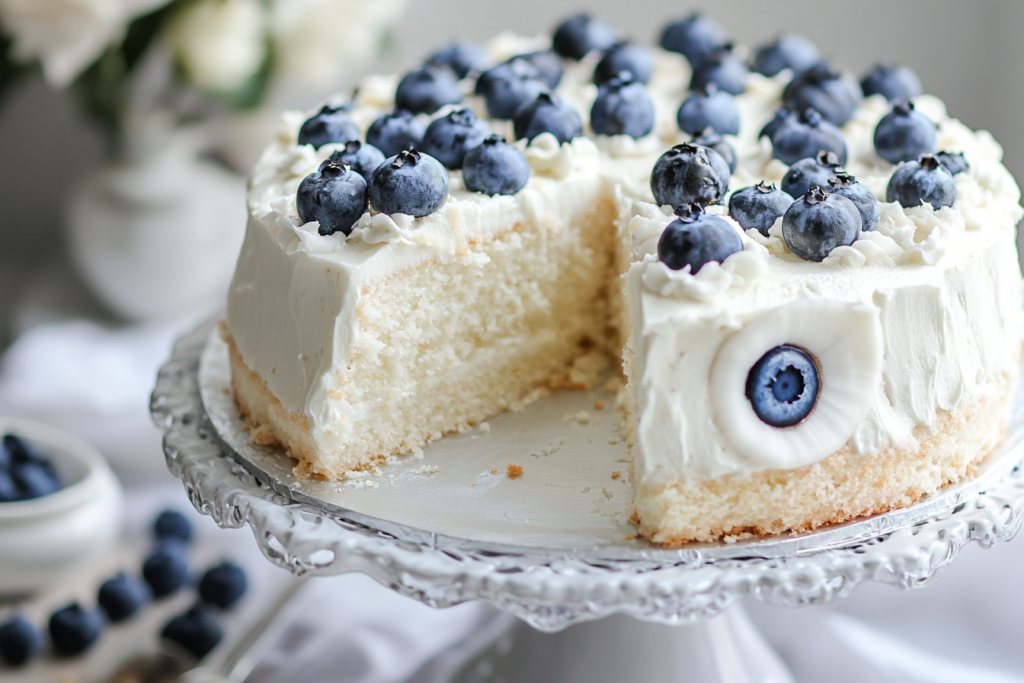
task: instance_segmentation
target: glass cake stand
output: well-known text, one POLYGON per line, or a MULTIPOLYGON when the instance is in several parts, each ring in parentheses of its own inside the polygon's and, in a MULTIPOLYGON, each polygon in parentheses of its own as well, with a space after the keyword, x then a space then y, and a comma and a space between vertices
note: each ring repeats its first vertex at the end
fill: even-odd
POLYGON ((180 338, 158 378, 151 402, 152 419, 165 433, 163 443, 169 470, 181 479, 194 506, 224 527, 250 526, 265 557, 297 574, 328 575, 359 571, 400 593, 438 608, 480 598, 534 627, 500 628, 460 655, 459 665, 439 666, 431 681, 558 681, 669 680, 783 683, 792 679, 734 602, 744 597, 784 606, 831 603, 844 597, 862 582, 875 581, 909 589, 933 581, 969 541, 985 547, 1011 539, 1021 526, 1024 509, 1024 392, 1018 392, 1006 441, 978 469, 976 476, 910 507, 805 534, 661 549, 636 538, 627 512, 632 499, 626 446, 618 437, 613 393, 561 391, 518 412, 496 416, 485 428, 447 437, 424 449, 424 457, 400 457, 377 473, 339 483, 298 480, 292 473, 294 462, 279 449, 252 445, 231 395, 227 349, 212 320, 180 338), (522 467, 522 476, 509 478, 509 464, 522 467))

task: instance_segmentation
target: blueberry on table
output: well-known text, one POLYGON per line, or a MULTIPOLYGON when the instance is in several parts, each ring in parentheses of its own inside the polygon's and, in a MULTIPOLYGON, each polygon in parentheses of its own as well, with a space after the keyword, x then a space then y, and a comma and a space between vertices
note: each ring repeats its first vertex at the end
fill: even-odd
POLYGON ((856 206, 847 198, 837 194, 830 194, 820 187, 813 187, 806 195, 795 200, 784 215, 782 227, 783 239, 792 252, 801 259, 821 262, 835 247, 853 244, 860 232, 862 224, 860 214, 856 206))
MULTIPOLYGON (((721 177, 728 177, 735 173, 737 167, 738 161, 736 153, 731 144, 721 135, 710 128, 706 128, 701 132, 693 134, 692 144, 699 145, 710 149, 716 152, 723 158, 726 163, 726 167, 718 169, 721 177), (727 172, 724 168, 728 168, 727 172)), ((712 157, 713 164, 716 161, 713 155, 712 157)))
POLYGON ((653 59, 649 50, 645 47, 630 42, 620 42, 608 49, 595 68, 593 80, 596 85, 600 86, 617 77, 623 72, 629 72, 634 81, 645 84, 649 82, 654 68, 653 59))
POLYGON ((879 210, 877 200, 867 186, 857 181, 855 177, 841 170, 835 173, 828 181, 828 191, 833 194, 837 194, 845 197, 854 203, 860 214, 862 222, 861 232, 869 232, 876 226, 879 216, 879 210))
POLYGON ((104 627, 104 620, 96 611, 84 609, 79 603, 73 603, 54 612, 51 616, 49 622, 49 634, 54 651, 59 655, 66 657, 72 657, 83 653, 91 647, 98 639, 104 627))
POLYGON ((801 36, 790 34, 783 34, 773 42, 759 48, 755 54, 752 64, 752 70, 768 77, 774 77, 784 70, 789 68, 795 76, 812 67, 820 61, 820 54, 813 42, 801 36))
POLYGON ((366 142, 380 150, 385 156, 393 156, 404 150, 419 146, 425 132, 425 126, 408 111, 397 109, 381 116, 372 123, 367 131, 366 142))
POLYGON ((564 58, 578 60, 595 50, 606 50, 616 43, 618 39, 617 31, 587 14, 578 14, 565 19, 555 30, 552 41, 554 51, 564 58))
POLYGON ((783 93, 783 102, 786 107, 795 111, 816 110, 825 120, 838 127, 845 125, 853 116, 863 99, 863 94, 859 85, 828 62, 822 61, 796 76, 786 87, 783 93))
POLYGON ((804 350, 790 345, 781 345, 770 350, 757 362, 749 372, 746 384, 746 396, 758 418, 767 425, 778 428, 794 427, 808 417, 814 408, 820 393, 820 376, 816 361, 804 350))
POLYGON ((816 157, 820 151, 834 152, 841 166, 847 162, 847 146, 842 130, 823 118, 814 109, 809 109, 799 116, 787 118, 775 132, 772 138, 774 157, 791 166, 801 159, 816 157))
POLYGON ((336 151, 329 157, 329 161, 340 166, 344 163, 349 165, 351 169, 360 175, 368 182, 372 173, 387 157, 377 148, 370 144, 357 141, 351 141, 346 144, 345 149, 336 151))
POLYGON ((37 628, 23 616, 19 614, 0 624, 0 659, 6 666, 14 668, 23 666, 33 659, 41 650, 42 638, 37 628))
POLYGON ((734 95, 742 94, 745 90, 749 73, 749 69, 744 61, 735 56, 731 45, 728 44, 713 51, 704 57, 703 61, 694 69, 691 79, 690 86, 691 90, 705 89, 709 84, 714 84, 721 90, 734 95))
POLYGON ((462 90, 455 72, 446 65, 427 65, 405 75, 398 85, 395 96, 395 107, 416 114, 432 114, 446 104, 456 104, 462 101, 462 90))
POLYGON ((680 130, 689 133, 703 130, 710 127, 719 134, 738 135, 740 127, 740 115, 732 95, 719 89, 714 83, 709 83, 707 86, 692 93, 683 101, 677 113, 677 123, 680 130))
POLYGON ((668 24, 662 32, 659 43, 664 50, 683 54, 693 67, 701 64, 708 55, 727 43, 727 38, 725 32, 716 22, 701 14, 695 12, 684 19, 668 24))
POLYGON ((794 200, 790 194, 778 189, 773 185, 758 184, 754 186, 741 189, 731 195, 728 206, 730 215, 746 230, 755 229, 767 237, 769 230, 779 218, 783 216, 794 200))
POLYGON ((533 140, 537 136, 547 132, 553 134, 559 143, 565 143, 583 135, 583 125, 579 114, 573 107, 556 96, 549 93, 541 93, 534 101, 521 109, 514 119, 514 132, 517 139, 533 140))
POLYGON ((153 529, 154 536, 158 541, 169 540, 175 540, 184 543, 190 543, 193 537, 193 531, 192 524, 186 516, 177 510, 167 509, 159 513, 154 522, 153 529))
POLYGON ((541 94, 550 92, 550 87, 534 64, 522 58, 515 58, 496 66, 481 75, 476 84, 476 92, 483 97, 489 114, 492 118, 506 120, 515 118, 516 114, 541 94))
POLYGON ((185 612, 170 619, 161 631, 161 637, 181 647, 197 659, 201 659, 211 652, 221 641, 224 635, 223 631, 211 612, 202 606, 197 604, 185 612))
POLYGON ((423 154, 416 150, 406 150, 388 159, 374 171, 370 185, 370 200, 377 211, 387 214, 407 214, 416 217, 423 217, 436 211, 446 202, 449 191, 449 178, 446 170, 441 163, 429 155, 423 154))
POLYGON ((899 166, 891 178, 887 188, 887 201, 896 202, 907 209, 926 203, 931 205, 936 210, 954 205, 957 197, 957 189, 953 176, 937 157, 932 155, 924 155, 917 160, 904 163, 899 166))
POLYGON ((689 143, 685 143, 671 148, 660 157, 653 168, 651 176, 651 189, 658 204, 676 207, 689 204, 698 204, 703 206, 720 201, 728 190, 728 178, 721 177, 721 169, 728 166, 718 153, 706 147, 689 143), (713 161, 713 156, 719 156, 718 162, 713 161))
POLYGON ((185 545, 172 541, 165 541, 159 545, 145 560, 142 567, 142 574, 144 579, 149 586, 154 597, 161 598, 174 594, 188 583, 190 576, 189 565, 185 545))
POLYGON ((599 87, 597 96, 591 110, 591 125, 594 132, 603 135, 625 135, 638 139, 650 134, 654 127, 655 119, 654 105, 646 89, 642 83, 634 81, 630 72, 626 71, 599 87))
POLYGON ((882 65, 877 65, 862 79, 861 86, 864 96, 879 95, 885 96, 888 101, 908 101, 922 94, 922 86, 917 76, 911 69, 902 66, 882 65))
POLYGON ((456 41, 436 51, 425 60, 427 65, 447 65, 459 78, 465 78, 471 71, 479 71, 486 66, 488 59, 485 51, 479 44, 468 41, 456 41))
POLYGON ((228 609, 232 607, 243 597, 247 590, 248 584, 246 573, 242 568, 231 562, 223 562, 208 569, 201 578, 198 587, 199 596, 203 602, 223 609, 228 609))
POLYGON ((138 578, 121 573, 105 582, 99 588, 97 601, 111 623, 115 623, 126 620, 140 611, 150 598, 150 591, 146 584, 138 578))
POLYGON ((298 135, 298 145, 304 145, 308 144, 318 149, 324 145, 331 143, 339 143, 343 144, 360 138, 360 132, 345 106, 324 105, 319 112, 304 122, 300 128, 298 135))
POLYGON ((456 170, 462 167, 464 158, 467 152, 481 143, 492 132, 487 122, 479 119, 470 109, 463 108, 449 112, 446 116, 435 119, 428 127, 421 143, 420 150, 434 157, 450 170, 456 170))
POLYGON ((743 247, 742 241, 737 231, 730 223, 718 216, 707 214, 699 204, 690 204, 676 208, 677 219, 667 225, 658 241, 658 257, 671 270, 680 270, 688 266, 692 275, 698 273, 705 264, 711 262, 722 262, 732 254, 741 251, 743 247))
POLYGON ((894 104, 891 111, 881 119, 875 130, 873 138, 875 149, 879 156, 893 164, 916 159, 923 154, 930 154, 937 151, 937 127, 932 121, 916 110, 912 102, 901 101, 894 104))
POLYGON ((318 234, 325 236, 340 232, 346 235, 350 234, 356 222, 366 210, 368 205, 368 196, 366 180, 345 163, 339 165, 329 160, 321 165, 320 169, 307 176, 300 184, 296 196, 296 204, 299 217, 304 223, 319 222, 318 234))
POLYGON ((965 171, 969 170, 970 166, 963 153, 957 153, 942 151, 935 155, 942 165, 954 176, 965 171))
POLYGON ((523 188, 529 180, 530 168, 525 156, 515 147, 509 144, 500 135, 491 135, 478 146, 466 153, 463 166, 463 181, 468 190, 489 195, 513 195, 523 188))
POLYGON ((782 190, 795 198, 804 196, 813 187, 827 187, 828 181, 841 167, 838 157, 834 152, 828 152, 822 151, 813 157, 802 159, 793 164, 784 176, 781 185, 782 190))

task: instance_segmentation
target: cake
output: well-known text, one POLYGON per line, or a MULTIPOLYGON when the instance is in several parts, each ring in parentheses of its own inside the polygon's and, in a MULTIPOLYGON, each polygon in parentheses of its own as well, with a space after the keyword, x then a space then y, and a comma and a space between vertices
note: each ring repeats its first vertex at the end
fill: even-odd
POLYGON ((860 85, 822 61, 808 42, 787 36, 751 55, 752 72, 716 26, 698 14, 668 26, 657 49, 622 43, 613 30, 583 15, 565 21, 551 39, 501 35, 484 48, 455 43, 406 76, 365 78, 352 98, 332 101, 317 113, 286 113, 279 136, 265 151, 250 180, 248 225, 221 331, 230 351, 234 396, 257 444, 282 444, 302 476, 335 479, 377 466, 561 388, 587 388, 622 368, 621 425, 633 451, 634 519, 641 535, 660 545, 806 530, 910 504, 967 475, 1001 441, 1017 381, 1021 342, 1021 275, 1014 242, 1021 195, 993 138, 951 118, 940 100, 923 94, 907 69, 877 69, 860 85))

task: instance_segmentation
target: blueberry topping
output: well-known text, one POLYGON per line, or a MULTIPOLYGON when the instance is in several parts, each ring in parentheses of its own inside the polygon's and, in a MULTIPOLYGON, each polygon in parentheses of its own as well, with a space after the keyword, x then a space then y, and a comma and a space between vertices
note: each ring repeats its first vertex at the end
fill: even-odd
POLYGON ((887 201, 898 202, 902 207, 911 208, 927 202, 936 210, 954 205, 957 197, 957 189, 952 174, 935 155, 923 155, 920 159, 903 163, 896 170, 890 180, 887 190, 887 201))
POLYGON ((748 375, 746 386, 746 395, 755 413, 765 424, 777 428, 794 427, 808 417, 814 408, 820 392, 820 376, 817 364, 812 356, 802 349, 788 345, 781 345, 770 350, 753 366, 748 375))
POLYGON ((54 650, 59 656, 70 657, 78 655, 89 649, 99 637, 104 627, 103 618, 95 611, 84 609, 79 603, 73 603, 54 612, 51 616, 49 622, 49 629, 50 639, 54 650))
POLYGON ((798 111, 813 109, 819 112, 824 119, 838 127, 845 125, 852 117, 861 103, 863 96, 860 86, 828 62, 821 62, 796 76, 785 89, 783 95, 784 105, 791 110, 798 111))
POLYGON ((782 227, 784 241, 793 253, 802 259, 821 262, 835 247, 852 244, 856 240, 862 225, 859 210, 849 199, 837 194, 830 194, 820 187, 813 187, 806 195, 795 200, 784 215, 782 227))
MULTIPOLYGON (((693 134, 692 144, 703 146, 715 151, 723 158, 726 163, 728 170, 727 174, 719 168, 720 176, 731 176, 737 169, 738 160, 734 149, 730 143, 721 135, 710 128, 706 128, 702 132, 693 134)), ((712 157, 713 164, 716 160, 712 157)))
POLYGON ((480 145, 469 151, 466 155, 463 166, 463 181, 468 190, 489 195, 513 195, 523 188, 529 180, 530 168, 525 156, 516 148, 506 142, 504 138, 498 135, 491 135, 480 145))
POLYGON ((647 135, 653 130, 655 119, 654 105, 643 83, 633 81, 630 72, 623 72, 620 76, 612 79, 599 87, 598 94, 591 110, 591 125, 595 134, 608 135, 627 135, 635 139, 641 138, 647 135))
POLYGON ((700 65, 709 54, 726 44, 727 38, 722 28, 714 21, 698 13, 693 13, 688 17, 679 21, 671 23, 665 27, 659 41, 662 48, 668 51, 680 53, 685 56, 692 66, 700 65))
POLYGON ((186 516, 177 510, 168 509, 161 512, 154 521, 153 532, 154 536, 158 541, 171 540, 187 543, 191 542, 193 535, 192 524, 186 516))
POLYGON ((865 96, 882 95, 889 101, 908 101, 922 94, 922 87, 918 78, 914 72, 907 67, 897 66, 877 65, 861 80, 861 88, 865 96))
POLYGON ((443 165, 433 157, 415 150, 406 150, 388 159, 374 171, 370 185, 370 200, 377 211, 387 214, 405 214, 420 218, 438 210, 446 201, 449 191, 449 176, 443 165))
POLYGON ((703 89, 713 83, 721 90, 734 95, 740 95, 745 91, 749 70, 745 62, 735 56, 731 45, 728 44, 708 54, 694 70, 691 79, 690 86, 691 90, 703 89))
POLYGON ((769 77, 774 77, 786 68, 792 70, 795 76, 817 64, 821 58, 818 50, 814 43, 804 37, 790 34, 783 34, 775 41, 758 49, 753 60, 752 69, 757 72, 769 77))
POLYGON ((545 50, 518 55, 512 58, 526 61, 536 69, 539 78, 545 82, 551 90, 557 88, 562 78, 564 69, 561 57, 554 50, 545 50))
POLYGON ((537 136, 545 132, 552 133, 561 144, 583 135, 582 121, 576 110, 556 96, 548 93, 541 93, 535 100, 519 111, 514 120, 514 131, 517 139, 524 139, 532 140, 537 136))
POLYGON ((806 111, 798 117, 787 118, 777 130, 772 138, 774 157, 791 166, 801 159, 816 157, 820 151, 834 152, 842 166, 847 161, 847 148, 845 139, 839 128, 821 117, 814 109, 806 111))
POLYGON ((759 138, 767 137, 769 140, 773 139, 776 132, 789 120, 796 117, 795 113, 785 108, 781 108, 776 110, 771 120, 766 123, 759 133, 759 138))
POLYGON ((425 132, 425 126, 414 117, 412 113, 401 109, 397 109, 383 115, 372 123, 366 133, 366 142, 376 147, 387 156, 393 156, 404 150, 419 146, 425 132))
POLYGON ((105 613, 109 621, 113 623, 125 620, 139 612, 150 599, 150 592, 146 584, 138 578, 121 573, 103 583, 100 587, 98 594, 98 603, 105 613))
POLYGON ((811 158, 802 159, 793 164, 782 179, 782 190, 793 197, 802 197, 813 187, 828 187, 828 180, 838 171, 842 171, 837 155, 832 152, 820 152, 811 158))
POLYGON ((540 94, 550 92, 550 87, 534 64, 522 58, 515 58, 507 62, 496 66, 483 74, 477 82, 476 93, 483 96, 490 116, 495 119, 513 119, 519 111, 536 99, 540 94))
POLYGON ((705 88, 692 93, 684 100, 677 113, 677 122, 680 129, 685 132, 701 131, 709 127, 719 134, 738 135, 740 126, 740 118, 739 111, 732 96, 712 83, 705 88))
POLYGON ((404 75, 398 86, 395 97, 395 107, 415 113, 432 114, 446 104, 456 104, 462 101, 462 91, 455 73, 452 69, 444 65, 428 65, 404 75))
POLYGON ((727 168, 727 163, 715 151, 705 147, 688 143, 673 147, 659 158, 652 171, 651 180, 651 188, 657 204, 676 207, 689 204, 697 204, 703 206, 720 201, 728 190, 728 178, 721 177, 721 164, 727 168), (713 156, 719 156, 720 165, 716 167, 712 160, 713 156))
POLYGON ((659 259, 672 270, 681 270, 689 265, 691 274, 696 274, 708 262, 722 262, 732 254, 742 250, 743 244, 739 234, 727 221, 717 216, 706 214, 701 206, 696 203, 677 207, 675 214, 679 217, 667 226, 659 239, 658 250, 659 259))
POLYGON ((245 571, 237 565, 231 562, 223 562, 207 570, 202 577, 198 586, 198 590, 201 600, 205 603, 224 609, 228 609, 235 605, 247 591, 248 583, 245 571))
POLYGON ((16 615, 0 625, 0 659, 6 666, 14 668, 24 666, 38 654, 42 645, 42 639, 38 630, 23 615, 16 615))
POLYGON ((767 237, 769 230, 779 217, 783 216, 794 200, 791 195, 778 189, 773 185, 768 186, 763 183, 759 183, 755 186, 745 188, 737 191, 731 195, 728 206, 730 215, 746 230, 755 229, 767 237))
POLYGON ((325 236, 340 232, 346 235, 350 234, 356 222, 367 209, 367 181, 344 162, 340 165, 328 160, 321 165, 320 169, 310 174, 300 183, 296 198, 296 204, 299 216, 303 223, 319 222, 318 233, 325 236))
POLYGON ((617 42, 618 36, 615 30, 586 14, 579 14, 566 19, 556 28, 552 42, 554 50, 563 57, 570 59, 578 60, 595 50, 606 50, 617 42))
POLYGON ((862 223, 861 232, 867 232, 873 230, 879 218, 879 210, 877 200, 867 186, 857 181, 855 177, 839 169, 827 182, 830 193, 844 196, 854 204, 860 214, 862 223))
POLYGON ((937 152, 937 129, 935 124, 929 119, 915 110, 912 102, 896 102, 893 106, 892 111, 881 119, 874 132, 874 146, 879 156, 894 164, 915 159, 921 155, 937 152))
POLYGON ((386 158, 381 150, 370 144, 365 144, 358 141, 351 141, 345 145, 345 149, 336 151, 329 157, 329 161, 339 166, 347 163, 352 170, 361 175, 368 183, 372 173, 386 158))
POLYGON ((450 44, 433 53, 425 62, 429 65, 443 65, 449 67, 459 79, 464 78, 472 71, 479 71, 485 67, 488 61, 486 53, 480 45, 467 41, 458 41, 450 44))
POLYGON ((309 144, 318 149, 324 145, 331 143, 339 143, 343 144, 360 138, 360 132, 358 127, 352 119, 347 108, 329 105, 324 105, 318 113, 304 122, 299 131, 297 141, 299 145, 309 144))
POLYGON ((633 43, 621 42, 611 47, 604 55, 596 66, 593 79, 594 83, 601 86, 625 71, 630 73, 634 81, 645 84, 649 82, 653 71, 653 59, 650 52, 647 48, 633 43))
POLYGON ((969 170, 970 166, 963 153, 946 152, 942 151, 935 155, 943 166, 954 176, 965 171, 969 170))
POLYGON ((189 580, 190 574, 185 548, 182 544, 172 541, 164 541, 144 561, 142 569, 143 577, 155 598, 162 598, 173 594, 183 587, 189 580))
POLYGON ((170 619, 161 631, 161 637, 181 647, 197 659, 201 659, 211 652, 223 639, 223 631, 210 611, 202 606, 197 604, 185 612, 170 619))
POLYGON ((436 119, 428 126, 420 147, 421 151, 434 157, 447 168, 452 170, 461 169, 466 152, 481 143, 492 132, 487 122, 479 119, 471 110, 463 108, 450 112, 446 116, 436 119))

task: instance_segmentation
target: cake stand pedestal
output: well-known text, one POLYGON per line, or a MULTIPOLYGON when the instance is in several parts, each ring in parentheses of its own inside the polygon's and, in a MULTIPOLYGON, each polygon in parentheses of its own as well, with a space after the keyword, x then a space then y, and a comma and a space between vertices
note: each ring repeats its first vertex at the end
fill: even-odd
POLYGON ((437 608, 482 599, 525 622, 535 630, 498 624, 457 653, 444 653, 416 681, 506 681, 666 681, 784 683, 791 677, 737 607, 728 607, 743 597, 786 607, 830 603, 847 596, 860 582, 875 581, 906 589, 932 582, 970 541, 986 547, 1013 538, 1024 520, 1024 475, 1018 466, 1024 453, 1024 397, 1018 392, 1006 441, 979 466, 977 475, 911 507, 806 534, 661 549, 634 538, 626 515, 632 487, 623 484, 625 447, 614 439, 614 415, 587 412, 612 398, 599 392, 560 392, 526 409, 492 419, 490 432, 452 436, 429 446, 424 459, 402 458, 377 475, 341 483, 298 481, 292 474, 293 463, 280 450, 252 445, 230 396, 227 352, 211 321, 181 338, 159 376, 150 407, 155 422, 163 431, 168 469, 181 479, 193 505, 224 527, 250 526, 261 551, 271 561, 298 574, 328 575, 360 571, 398 592, 437 608), (504 476, 505 463, 523 465, 525 475, 515 481, 504 476))

